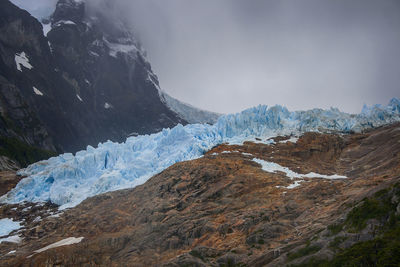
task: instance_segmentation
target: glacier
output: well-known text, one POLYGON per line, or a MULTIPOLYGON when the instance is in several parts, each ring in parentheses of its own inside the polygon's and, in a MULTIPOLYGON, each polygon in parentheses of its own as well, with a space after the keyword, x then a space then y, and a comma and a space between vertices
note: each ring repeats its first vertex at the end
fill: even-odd
POLYGON ((130 137, 123 143, 115 143, 110 141, 99 144, 97 148, 90 146, 85 150, 77 152, 75 155, 68 153, 33 164, 19 171, 18 175, 27 176, 19 182, 15 188, 0 198, 0 203, 41 202, 49 201, 58 205, 63 209, 76 206, 86 198, 106 192, 128 188, 132 188, 145 182, 152 176, 162 171, 175 163, 198 158, 213 147, 222 143, 240 144, 245 141, 260 138, 264 140, 277 135, 299 135, 308 131, 346 133, 361 132, 367 129, 400 121, 400 100, 394 97, 387 106, 377 105, 369 107, 365 106, 360 114, 349 114, 333 108, 327 110, 319 109, 314 109, 306 111, 291 111, 280 105, 270 107, 263 105, 248 109, 240 113, 221 116, 215 124, 190 124, 185 126, 179 125, 171 129, 164 129, 160 132, 155 134, 130 137))

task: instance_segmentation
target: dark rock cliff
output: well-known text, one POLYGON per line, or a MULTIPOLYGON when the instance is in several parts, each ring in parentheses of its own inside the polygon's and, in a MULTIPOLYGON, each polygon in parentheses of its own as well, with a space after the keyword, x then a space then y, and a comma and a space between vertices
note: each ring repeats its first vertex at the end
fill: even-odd
POLYGON ((7 138, 13 138, 23 143, 43 149, 60 152, 73 152, 106 140, 123 141, 130 134, 143 134, 156 132, 163 128, 186 122, 167 107, 160 97, 157 78, 153 73, 140 46, 131 33, 120 23, 111 22, 99 14, 87 15, 85 3, 68 0, 60 0, 50 20, 51 30, 44 36, 42 24, 27 12, 15 6, 7 0, 0 0, 0 136, 7 138))

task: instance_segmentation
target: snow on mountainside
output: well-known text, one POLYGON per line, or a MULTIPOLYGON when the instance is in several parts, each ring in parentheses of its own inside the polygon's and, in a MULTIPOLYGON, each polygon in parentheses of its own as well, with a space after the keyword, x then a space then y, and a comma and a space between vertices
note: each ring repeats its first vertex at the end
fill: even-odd
POLYGON ((205 123, 212 124, 216 123, 221 114, 216 113, 203 110, 196 108, 189 104, 180 101, 172 97, 160 88, 157 76, 153 73, 149 72, 148 76, 148 80, 157 88, 161 102, 162 102, 171 110, 177 114, 181 118, 191 124, 198 123, 205 123))
POLYGON ((378 105, 368 108, 364 108, 362 113, 354 115, 341 112, 337 109, 324 110, 318 109, 291 112, 281 106, 268 107, 263 105, 249 109, 237 114, 233 114, 220 117, 217 123, 213 125, 205 124, 190 124, 185 126, 179 125, 171 129, 165 129, 158 133, 128 138, 124 143, 105 142, 101 144, 96 148, 90 147, 73 155, 68 153, 34 164, 18 173, 27 177, 19 183, 16 188, 0 198, 2 203, 16 203, 24 201, 40 202, 45 201, 50 201, 64 208, 75 206, 88 197, 114 190, 133 187, 143 183, 153 175, 178 162, 199 158, 208 150, 217 145, 225 142, 238 143, 256 138, 266 139, 272 136, 283 135, 297 135, 310 131, 348 133, 357 132, 387 124, 400 121, 400 99, 392 99, 387 107, 378 105))
POLYGON ((178 100, 172 97, 165 92, 160 90, 160 96, 162 100, 170 109, 176 113, 183 119, 191 123, 207 123, 212 124, 216 123, 221 114, 211 112, 199 109, 188 104, 178 100))

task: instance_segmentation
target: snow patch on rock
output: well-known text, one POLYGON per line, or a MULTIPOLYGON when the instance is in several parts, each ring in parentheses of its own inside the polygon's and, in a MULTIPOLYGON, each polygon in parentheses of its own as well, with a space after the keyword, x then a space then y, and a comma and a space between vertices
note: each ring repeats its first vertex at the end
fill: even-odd
MULTIPOLYGON (((64 246, 76 244, 81 242, 84 238, 85 237, 74 238, 76 237, 70 237, 54 243, 47 246, 38 250, 34 251, 35 254, 43 252, 50 249, 59 247, 64 246)), ((34 256, 32 255, 27 258, 34 256)))
MULTIPOLYGON (((52 27, 51 28, 51 23, 43 24, 42 22, 43 31, 44 37, 45 35, 47 38, 47 34, 51 31, 52 27)), ((51 47, 50 45, 49 43, 49 47, 51 47)))
POLYGON ((113 108, 113 105, 109 103, 106 102, 104 105, 105 110, 106 109, 110 109, 113 108))
POLYGON ((23 240, 22 239, 20 236, 14 235, 16 236, 11 236, 6 238, 2 238, 0 239, 0 243, 4 242, 15 243, 19 243, 23 240))
POLYGON ((18 71, 22 72, 22 66, 28 69, 32 69, 34 67, 30 64, 29 59, 25 52, 20 52, 22 53, 16 53, 15 56, 15 60, 16 66, 18 71))
POLYGON ((0 236, 5 236, 9 235, 12 231, 20 229, 22 227, 20 223, 21 222, 16 222, 11 219, 7 218, 3 218, 5 219, 0 219, 0 236))
POLYGON ((333 175, 326 175, 320 174, 313 172, 311 172, 307 174, 300 174, 293 171, 286 167, 284 167, 276 163, 272 162, 265 161, 260 159, 254 158, 253 161, 260 164, 261 165, 263 170, 267 172, 275 173, 277 172, 281 172, 285 173, 285 175, 291 179, 298 178, 313 178, 334 179, 343 179, 347 178, 346 176, 338 175, 337 174, 333 175))
POLYGON ((36 95, 43 96, 44 95, 40 90, 35 87, 33 87, 33 90, 36 95))
POLYGON ((63 25, 76 25, 76 23, 72 21, 68 20, 60 20, 53 24, 53 27, 57 27, 63 25))
POLYGON ((300 184, 300 183, 305 181, 303 180, 300 180, 296 181, 292 184, 291 184, 288 186, 284 188, 291 189, 295 188, 301 185, 300 184))
POLYGON ((299 138, 297 137, 293 137, 289 138, 290 139, 280 141, 279 143, 286 143, 290 142, 293 143, 297 143, 297 142, 299 138))

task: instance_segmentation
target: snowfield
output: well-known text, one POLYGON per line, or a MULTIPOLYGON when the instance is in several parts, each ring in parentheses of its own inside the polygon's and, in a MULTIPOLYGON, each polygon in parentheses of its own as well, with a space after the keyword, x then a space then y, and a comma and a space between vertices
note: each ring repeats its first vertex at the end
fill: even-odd
POLYGON ((362 112, 358 115, 348 114, 332 108, 328 110, 317 109, 291 112, 281 106, 268 107, 263 105, 249 109, 237 114, 233 114, 220 117, 215 125, 203 124, 190 124, 185 126, 179 125, 171 129, 165 129, 156 134, 130 137, 123 143, 108 142, 99 144, 97 148, 88 146, 86 150, 78 152, 74 155, 68 153, 43 161, 33 164, 18 173, 27 177, 19 182, 18 186, 0 198, 0 202, 7 203, 18 203, 23 201, 38 202, 50 201, 61 206, 60 209, 76 206, 86 198, 106 192, 126 188, 131 188, 144 183, 152 176, 178 162, 199 158, 207 151, 213 147, 224 142, 239 143, 256 138, 263 140, 279 135, 287 135, 298 136, 305 132, 311 131, 349 133, 354 132, 360 132, 366 129, 400 121, 400 100, 393 98, 387 106, 377 105, 370 107, 364 107, 362 112))
POLYGON ((298 178, 313 178, 334 179, 343 179, 347 178, 346 176, 336 175, 338 174, 332 175, 325 175, 312 172, 311 172, 307 174, 300 174, 293 171, 286 167, 284 167, 276 163, 272 162, 265 161, 260 159, 254 158, 253 161, 261 165, 263 170, 267 172, 275 173, 277 172, 281 172, 285 173, 285 175, 291 179, 298 178))
MULTIPOLYGON (((331 180, 340 179, 345 179, 348 177, 344 176, 335 174, 333 175, 325 175, 312 172, 311 172, 307 174, 300 174, 293 171, 286 167, 284 167, 276 163, 272 162, 270 162, 255 158, 253 158, 253 161, 261 165, 263 170, 267 172, 274 173, 281 172, 283 173, 292 180, 294 179, 307 178, 312 178, 333 179, 331 180)), ((306 180, 297 180, 293 183, 286 187, 282 186, 277 186, 275 187, 280 188, 282 187, 288 189, 292 189, 297 187, 301 185, 300 183, 304 182, 306 180)))

